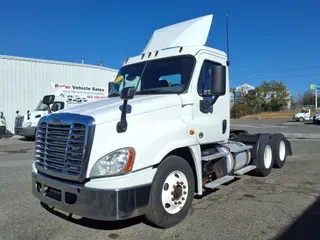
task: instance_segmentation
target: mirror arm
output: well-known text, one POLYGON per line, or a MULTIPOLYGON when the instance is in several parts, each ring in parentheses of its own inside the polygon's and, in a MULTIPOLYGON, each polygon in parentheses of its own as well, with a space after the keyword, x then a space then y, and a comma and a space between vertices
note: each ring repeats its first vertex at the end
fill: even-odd
POLYGON ((50 106, 51 105, 47 105, 48 109, 48 114, 51 114, 52 112, 50 106))
POLYGON ((205 100, 200 100, 200 111, 204 113, 208 113, 208 109, 215 104, 219 97, 220 97, 219 95, 215 95, 213 99, 210 101, 209 102, 205 100))
POLYGON ((121 118, 119 122, 117 124, 117 132, 120 133, 125 132, 127 129, 127 122, 126 118, 127 108, 127 104, 128 100, 124 100, 122 107, 121 118))
POLYGON ((215 97, 210 101, 209 102, 205 100, 201 100, 202 109, 207 109, 215 104, 216 100, 217 101, 219 97, 217 94, 217 96, 213 96, 215 97))

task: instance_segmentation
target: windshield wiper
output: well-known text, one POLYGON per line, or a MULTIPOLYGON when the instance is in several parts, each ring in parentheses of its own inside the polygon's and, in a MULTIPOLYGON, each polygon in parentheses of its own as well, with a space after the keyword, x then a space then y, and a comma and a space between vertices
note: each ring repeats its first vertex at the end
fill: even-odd
POLYGON ((165 91, 162 89, 144 89, 146 90, 142 90, 136 93, 137 94, 151 94, 155 93, 160 94, 171 93, 175 93, 171 91, 165 91))
POLYGON ((108 97, 116 97, 121 95, 118 93, 111 93, 113 94, 109 94, 108 97))

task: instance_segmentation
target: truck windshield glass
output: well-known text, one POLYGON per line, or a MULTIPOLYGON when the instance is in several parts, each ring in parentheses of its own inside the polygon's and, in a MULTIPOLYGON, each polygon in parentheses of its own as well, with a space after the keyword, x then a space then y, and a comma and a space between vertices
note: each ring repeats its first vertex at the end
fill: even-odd
POLYGON ((180 56, 178 57, 173 57, 143 62, 122 67, 119 71, 112 88, 108 97, 119 96, 121 91, 125 87, 136 87, 136 94, 154 94, 177 93, 181 93, 186 90, 192 74, 195 61, 193 56, 180 56))
POLYGON ((48 108, 44 103, 43 105, 42 101, 40 101, 35 110, 36 111, 47 111, 48 109, 48 108))

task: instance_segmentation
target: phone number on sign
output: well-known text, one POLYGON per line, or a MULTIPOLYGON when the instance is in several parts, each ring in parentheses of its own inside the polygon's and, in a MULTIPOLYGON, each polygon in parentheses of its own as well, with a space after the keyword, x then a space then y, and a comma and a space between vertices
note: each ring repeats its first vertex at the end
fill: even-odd
POLYGON ((98 96, 94 95, 96 96, 87 96, 88 99, 104 99, 108 97, 106 96, 98 96))

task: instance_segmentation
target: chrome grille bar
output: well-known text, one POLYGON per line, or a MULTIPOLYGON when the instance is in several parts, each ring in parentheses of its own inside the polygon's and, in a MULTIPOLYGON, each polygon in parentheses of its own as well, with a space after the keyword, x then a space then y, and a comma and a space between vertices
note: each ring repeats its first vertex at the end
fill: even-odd
POLYGON ((86 176, 86 171, 91 149, 95 125, 94 120, 92 117, 75 114, 65 113, 61 113, 59 114, 51 114, 40 119, 36 133, 36 149, 35 158, 36 166, 39 171, 51 176, 76 181, 83 181, 86 176))

